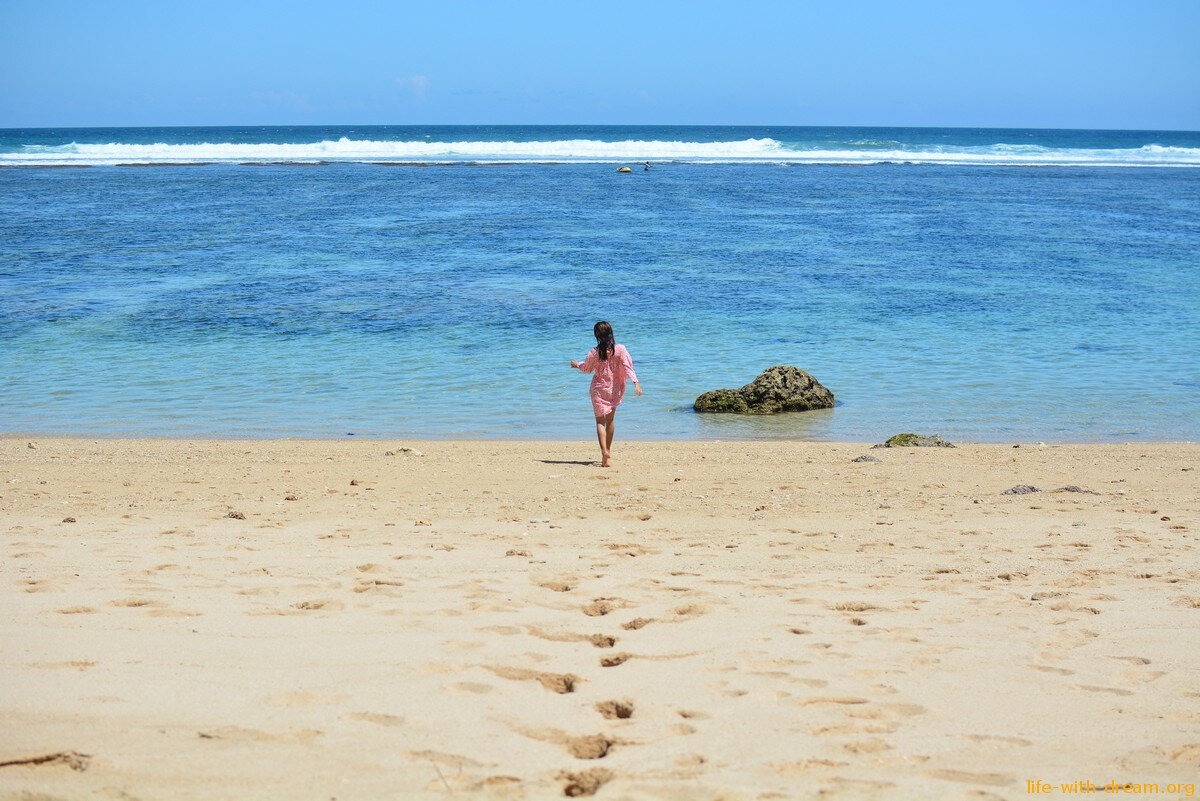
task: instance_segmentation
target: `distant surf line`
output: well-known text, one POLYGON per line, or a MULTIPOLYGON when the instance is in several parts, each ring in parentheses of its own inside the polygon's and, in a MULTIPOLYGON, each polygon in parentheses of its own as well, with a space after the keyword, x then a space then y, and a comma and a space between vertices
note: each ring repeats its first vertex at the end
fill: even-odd
POLYGON ((604 164, 647 161, 678 164, 863 165, 893 164, 1016 167, 1200 167, 1200 148, 1151 144, 1133 148, 1060 148, 1037 145, 998 144, 981 146, 915 145, 873 149, 802 146, 766 137, 733 141, 699 142, 646 140, 464 141, 443 142, 354 140, 343 138, 312 143, 258 143, 134 144, 114 142, 102 144, 25 145, 0 153, 0 166, 189 166, 215 164, 325 166, 338 163, 378 164, 391 166, 604 164))

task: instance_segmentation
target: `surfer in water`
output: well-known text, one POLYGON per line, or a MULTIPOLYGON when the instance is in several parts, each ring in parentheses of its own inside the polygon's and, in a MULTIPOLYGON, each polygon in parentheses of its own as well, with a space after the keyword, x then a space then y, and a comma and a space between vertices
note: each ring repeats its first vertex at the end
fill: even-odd
POLYGON ((651 163, 647 161, 648 162, 644 162, 644 168, 643 166, 644 171, 650 171, 651 167, 651 163))

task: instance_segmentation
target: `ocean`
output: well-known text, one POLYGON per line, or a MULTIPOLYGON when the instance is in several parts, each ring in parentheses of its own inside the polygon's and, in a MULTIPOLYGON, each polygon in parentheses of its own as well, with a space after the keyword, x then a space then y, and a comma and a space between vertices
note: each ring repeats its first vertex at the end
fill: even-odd
POLYGON ((644 126, 319 127, 0 130, 0 433, 106 436, 482 438, 591 439, 587 378, 567 366, 593 345, 592 324, 606 318, 633 355, 646 394, 628 395, 617 417, 618 439, 751 438, 875 441, 905 430, 968 441, 1131 441, 1200 439, 1200 132, 644 126), (774 364, 794 364, 811 372, 837 395, 833 410, 757 418, 694 414, 690 405, 703 390, 743 385, 774 364))

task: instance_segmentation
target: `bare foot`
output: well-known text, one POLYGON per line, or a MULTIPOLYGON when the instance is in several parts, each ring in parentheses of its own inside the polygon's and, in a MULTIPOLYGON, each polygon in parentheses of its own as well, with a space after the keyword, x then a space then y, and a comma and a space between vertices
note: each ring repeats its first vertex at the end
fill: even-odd
POLYGON ((610 467, 610 458, 609 454, 603 454, 601 463, 600 467, 610 467))

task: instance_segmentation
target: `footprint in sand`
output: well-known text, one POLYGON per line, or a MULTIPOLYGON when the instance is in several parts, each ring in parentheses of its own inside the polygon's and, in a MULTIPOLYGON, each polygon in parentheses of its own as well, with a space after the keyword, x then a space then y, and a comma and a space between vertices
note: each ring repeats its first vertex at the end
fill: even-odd
POLYGON ((965 735, 966 739, 981 743, 994 742, 1023 747, 1027 747, 1033 745, 1032 741, 1019 737, 1011 736, 970 734, 965 735))
POLYGON ((275 706, 286 707, 292 707, 339 704, 349 698, 347 694, 335 693, 326 693, 306 691, 291 691, 270 696, 268 700, 275 706))
POLYGON ((16 766, 50 766, 61 765, 80 772, 85 771, 89 768, 92 756, 88 754, 84 754, 73 751, 62 751, 29 757, 0 761, 0 768, 16 766))
POLYGON ((891 750, 891 746, 882 740, 877 738, 872 738, 867 740, 857 741, 842 744, 842 750, 854 754, 872 754, 881 753, 884 751, 891 750))
POLYGON ((634 708, 634 703, 627 699, 623 700, 612 700, 596 703, 595 708, 605 719, 627 719, 633 716, 634 708))
POLYGON ((1014 783, 1014 778, 1005 774, 991 773, 979 773, 957 770, 931 770, 924 773, 931 778, 960 783, 994 786, 1006 786, 1014 783))
POLYGON ((328 599, 303 601, 292 604, 291 608, 301 611, 315 611, 320 610, 337 611, 343 609, 343 604, 339 601, 328 599))
POLYGON ((1173 750, 1169 754, 1172 761, 1175 762, 1200 767, 1200 743, 1190 743, 1173 750))
POLYGON ((475 682, 457 682, 451 684, 445 685, 445 689, 455 693, 485 694, 493 691, 495 689, 491 685, 475 682))
POLYGON ((1114 656, 1110 659, 1127 662, 1136 665, 1147 665, 1151 664, 1151 660, 1147 658, 1134 656, 1114 656))
POLYGON ((573 693, 580 678, 572 674, 561 674, 542 672, 522 668, 489 666, 484 667, 502 678, 513 680, 535 680, 542 684, 545 688, 560 694, 573 693))
POLYGON ((408 752, 409 756, 415 759, 422 759, 448 767, 460 773, 464 767, 471 768, 485 768, 489 766, 462 755, 441 752, 430 750, 408 752))
POLYGON ((34 667, 50 669, 74 669, 82 672, 97 665, 97 662, 86 660, 77 660, 73 661, 54 663, 34 663, 34 667))
POLYGON ((818 696, 800 700, 801 705, 805 706, 820 705, 855 705, 868 703, 868 700, 864 698, 851 696, 818 696))
POLYGON ((1065 676, 1069 675, 1073 675, 1075 671, 1068 669, 1044 665, 1039 665, 1034 664, 1029 666, 1029 667, 1036 670, 1065 676))
POLYGON ((829 608, 835 611, 850 612, 863 612, 875 610, 886 611, 884 608, 865 602, 842 602, 833 605, 829 608))
POLYGON ((604 616, 611 612, 614 608, 612 604, 606 601, 600 600, 596 600, 589 604, 585 605, 582 609, 583 613, 588 616, 604 616))
POLYGON ((563 795, 570 797, 593 796, 604 784, 612 780, 614 775, 611 771, 600 768, 594 768, 585 771, 577 772, 562 772, 558 774, 558 779, 564 782, 563 795))
POLYGON ((600 734, 569 738, 565 743, 568 753, 579 759, 600 759, 606 757, 612 748, 616 741, 600 734))
POLYGON ((404 718, 389 714, 366 712, 347 713, 341 717, 344 719, 366 722, 382 726, 395 727, 400 726, 404 724, 404 718))
POLYGON ((290 732, 279 734, 274 734, 255 729, 244 728, 237 726, 228 726, 214 729, 198 732, 199 738, 209 740, 221 740, 237 742, 263 742, 296 741, 304 742, 322 736, 323 732, 319 730, 307 729, 296 732, 290 732))
POLYGON ((622 544, 616 543, 606 545, 606 547, 615 552, 617 556, 632 557, 637 557, 648 554, 653 555, 658 554, 659 551, 648 549, 635 543, 626 543, 622 544))
POLYGON ((116 607, 135 608, 154 606, 161 606, 158 602, 152 600, 141 598, 128 598, 126 599, 120 599, 112 601, 111 605, 116 607))
POLYGON ((675 608, 671 613, 677 617, 685 619, 699 616, 705 614, 707 610, 702 605, 694 604, 688 604, 675 608))
POLYGON ((843 762, 837 762, 825 759, 807 759, 798 761, 771 764, 772 769, 784 776, 797 776, 838 767, 844 767, 849 763, 843 762))
POLYGON ((271 608, 251 610, 246 614, 253 615, 288 616, 302 615, 311 612, 320 610, 333 611, 341 610, 344 606, 339 600, 321 600, 303 601, 292 604, 289 608, 271 608))
POLYGON ((605 758, 614 746, 622 742, 602 734, 596 734, 580 736, 571 736, 558 729, 552 729, 536 731, 516 728, 519 733, 532 739, 558 744, 563 746, 571 756, 580 759, 592 760, 605 758))
POLYGON ((883 718, 892 719, 916 716, 923 714, 927 711, 925 707, 917 704, 905 703, 880 703, 865 707, 852 707, 847 709, 846 716, 864 719, 879 719, 883 718))
POLYGON ((368 593, 382 595, 388 597, 399 597, 403 595, 404 582, 390 579, 359 579, 351 590, 356 594, 368 593))
POLYGON ((1151 682, 1166 675, 1166 671, 1141 670, 1127 670, 1119 673, 1113 678, 1125 684, 1136 685, 1151 682))
POLYGON ((629 602, 618 598, 598 598, 581 608, 583 613, 588 616, 603 616, 608 614, 614 610, 620 608, 626 608, 632 606, 629 602))
POLYGON ((535 585, 556 592, 568 592, 575 589, 578 585, 578 581, 573 579, 548 579, 535 581, 535 585))
POLYGON ((1123 689, 1093 685, 1082 685, 1075 685, 1080 689, 1092 692, 1104 693, 1122 696, 1131 696, 1135 694, 1132 691, 1123 689))
POLYGON ((577 642, 582 641, 589 642, 594 646, 600 648, 609 648, 614 646, 617 638, 610 635, 596 634, 584 634, 569 632, 550 632, 535 626, 527 626, 526 630, 533 636, 550 641, 561 642, 577 642))
POLYGON ((895 732, 899 726, 895 723, 877 723, 868 725, 847 723, 812 727, 811 734, 822 737, 845 736, 868 734, 887 734, 895 732))
POLYGON ((149 610, 148 614, 153 617, 172 618, 195 617, 201 616, 202 612, 165 608, 157 608, 149 610))

